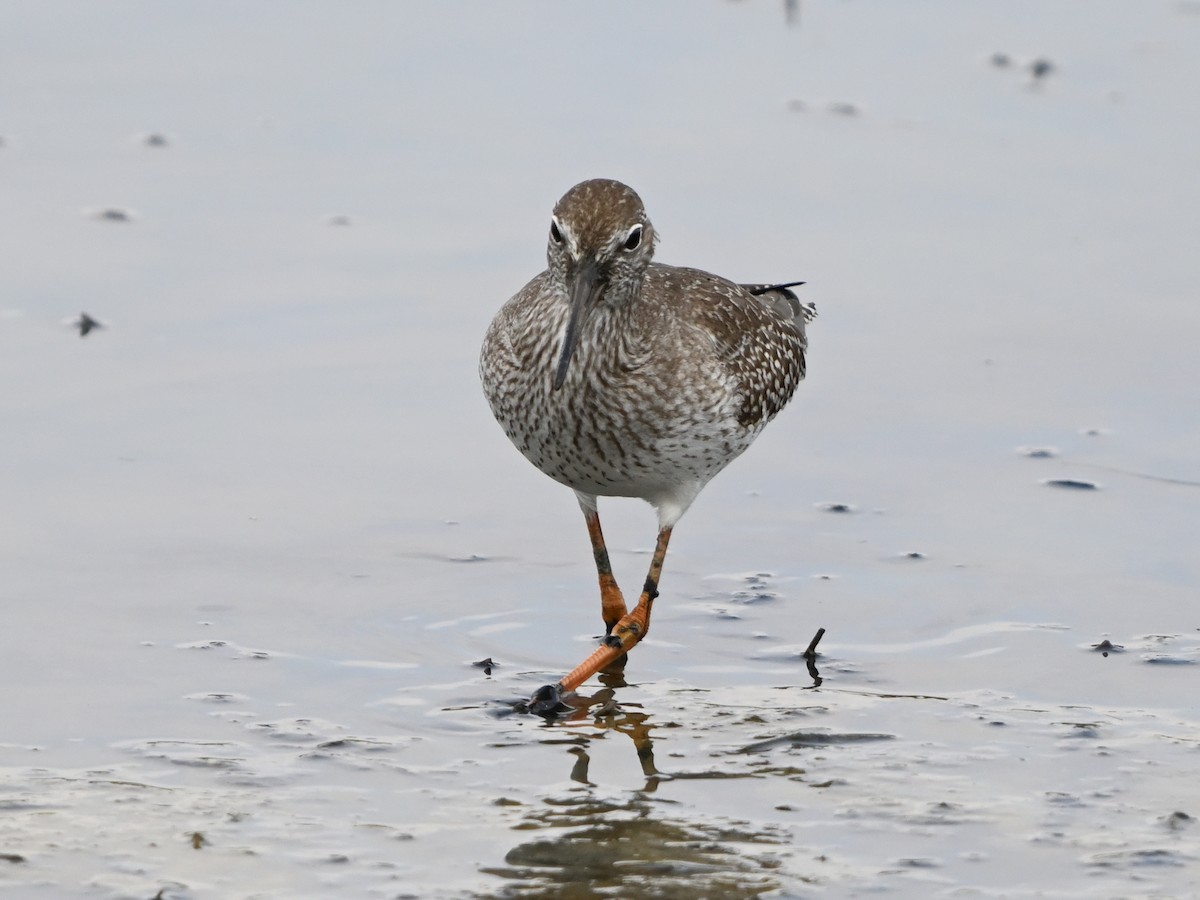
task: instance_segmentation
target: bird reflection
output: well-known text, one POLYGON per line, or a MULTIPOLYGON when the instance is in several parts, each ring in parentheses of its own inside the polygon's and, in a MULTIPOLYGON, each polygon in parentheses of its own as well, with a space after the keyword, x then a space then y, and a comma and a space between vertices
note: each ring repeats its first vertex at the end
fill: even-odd
MULTIPOLYGON (((563 707, 556 719, 548 721, 547 728, 588 724, 600 731, 599 737, 610 731, 625 735, 632 741, 641 771, 646 781, 641 793, 653 793, 662 781, 694 778, 743 777, 739 774, 724 774, 708 771, 697 773, 663 773, 656 766, 652 733, 664 724, 655 722, 652 715, 639 703, 618 703, 616 690, 629 687, 624 676, 624 657, 602 672, 598 677, 603 687, 589 695, 577 693, 564 699, 563 707)), ((594 785, 589 776, 590 756, 586 747, 591 739, 586 737, 572 745, 568 752, 574 757, 569 777, 571 781, 585 785, 594 785)), ((816 646, 825 632, 820 628, 802 657, 812 682, 806 689, 819 688, 824 682, 817 665, 816 646)))
MULTIPOLYGON (((655 765, 651 734, 656 727, 650 714, 643 711, 640 704, 628 704, 628 709, 617 702, 616 689, 629 686, 624 677, 624 660, 598 675, 603 687, 591 695, 576 694, 570 697, 570 710, 559 721, 565 724, 577 724, 590 720, 592 726, 603 731, 613 731, 628 736, 633 742, 641 770, 648 780, 642 791, 653 792, 663 777, 655 765)), ((590 757, 585 746, 574 746, 569 752, 575 757, 569 777, 574 782, 591 785, 589 774, 590 757)))

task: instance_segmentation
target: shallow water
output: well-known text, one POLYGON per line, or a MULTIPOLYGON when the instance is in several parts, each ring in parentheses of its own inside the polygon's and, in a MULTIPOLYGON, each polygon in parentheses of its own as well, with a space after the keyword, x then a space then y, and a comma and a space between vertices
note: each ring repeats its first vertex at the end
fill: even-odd
MULTIPOLYGON (((1200 460, 1195 155, 1200 126, 1187 105, 1200 72, 1200 17, 1194 3, 804 3, 790 25, 783 4, 746 1, 606 8, 470 5, 448 8, 128 4, 119 15, 88 5, 6 8, 0 42, 9 89, 1 126, 0 555, 5 622, 0 635, 0 891, 11 897, 796 897, 817 895, 1184 896, 1200 891, 1200 620, 1197 615, 1200 460), (591 649, 600 619, 586 536, 572 496, 525 464, 489 417, 474 375, 479 339, 496 307, 540 268, 546 214, 570 183, 600 174, 633 183, 663 236, 659 258, 749 280, 803 278, 817 308, 807 383, 751 450, 711 484, 676 530, 651 633, 621 675, 585 687, 574 715, 549 725, 514 706, 591 649), (815 678, 800 656, 818 627, 826 628, 815 678), (84 311, 104 324, 83 338, 64 321, 84 311), (1042 56, 1056 67, 1038 80, 1027 66, 1042 56)), ((650 509, 616 501, 601 507, 619 579, 640 585, 654 535, 650 509)))

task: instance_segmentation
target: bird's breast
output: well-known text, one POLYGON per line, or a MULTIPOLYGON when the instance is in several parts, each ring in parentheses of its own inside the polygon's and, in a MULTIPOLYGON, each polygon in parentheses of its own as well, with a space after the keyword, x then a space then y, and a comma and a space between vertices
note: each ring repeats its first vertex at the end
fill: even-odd
POLYGON ((483 368, 484 389, 500 424, 520 451, 543 472, 574 489, 597 495, 652 497, 677 484, 704 483, 747 447, 756 432, 739 422, 737 389, 723 369, 705 358, 704 343, 680 347, 686 338, 665 345, 627 325, 620 326, 601 313, 582 332, 564 382, 558 390, 553 389, 553 372, 566 320, 565 309, 545 315, 540 329, 517 329, 505 337, 489 337, 489 343, 508 343, 503 352, 485 349, 483 368))

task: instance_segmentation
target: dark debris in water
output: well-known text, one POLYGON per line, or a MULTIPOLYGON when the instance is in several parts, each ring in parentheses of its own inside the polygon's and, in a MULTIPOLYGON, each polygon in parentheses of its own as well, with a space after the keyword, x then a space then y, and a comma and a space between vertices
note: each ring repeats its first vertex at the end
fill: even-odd
POLYGON ((1165 665, 1196 665, 1200 660, 1168 654, 1148 654, 1143 657, 1143 661, 1148 664, 1165 665))
POLYGON ((1081 479, 1075 479, 1065 478, 1063 479, 1046 479, 1042 480, 1041 484, 1051 487, 1085 491, 1099 490, 1100 486, 1098 483, 1081 479))
POLYGON ((896 860, 894 865, 908 868, 929 869, 942 867, 942 863, 930 857, 907 857, 896 860))
POLYGON ((765 739, 746 745, 733 752, 740 753, 757 753, 780 748, 831 746, 879 741, 893 740, 895 736, 891 734, 879 733, 840 733, 809 731, 799 731, 776 737, 765 739))
POLYGON ((1200 648, 1183 635, 1150 634, 1143 637, 1146 652, 1141 657, 1142 662, 1149 664, 1183 666, 1200 664, 1200 648))
POLYGON ((1166 816, 1162 820, 1168 829, 1174 831, 1181 830, 1194 825, 1195 819, 1186 812, 1176 811, 1166 816))
POLYGON ((1100 652, 1104 657, 1108 656, 1110 652, 1115 653, 1123 653, 1125 649, 1123 645, 1114 644, 1106 638, 1098 643, 1091 645, 1091 649, 1096 652, 1100 652))
POLYGON ((941 826, 950 825, 959 825, 978 820, 968 809, 959 804, 946 801, 934 801, 927 804, 925 808, 902 816, 902 820, 912 825, 923 826, 937 825, 941 826))
POLYGON ((486 676, 491 676, 493 668, 498 668, 499 664, 493 661, 494 660, 490 657, 470 663, 473 667, 483 669, 486 676))
POLYGON ((184 698, 188 700, 221 704, 238 703, 246 701, 248 698, 243 694, 228 692, 207 692, 189 695, 184 698))
POLYGON ((1121 850, 1096 853, 1087 860, 1086 864, 1093 867, 1116 868, 1151 866, 1160 866, 1181 867, 1187 864, 1185 858, 1173 850, 1158 848, 1144 848, 1132 850, 1121 850))
POLYGON ((1070 807, 1081 808, 1086 806, 1078 797, 1071 793, 1060 791, 1047 791, 1044 795, 1047 803, 1061 807, 1070 807))
POLYGON ((1037 58, 1029 64, 1029 68, 1032 75, 1035 80, 1044 79, 1054 72, 1057 68, 1053 62, 1045 58, 1037 58))
POLYGON ((771 601, 778 599, 778 593, 770 589, 771 581, 774 577, 773 573, 761 572, 745 575, 743 578, 746 588, 731 592, 731 599, 736 603, 745 605, 771 601))
POLYGON ((226 647, 229 643, 225 640, 215 639, 214 640, 200 641, 184 644, 176 645, 180 649, 191 649, 206 650, 226 647))
MULTIPOLYGON (((1045 57, 1037 57, 1024 64, 1021 68, 1029 72, 1034 84, 1039 84, 1058 70, 1058 66, 1052 61, 1045 57)), ((1017 61, 1011 54, 1001 51, 996 51, 989 56, 988 62, 993 68, 1004 70, 1017 70, 1017 61)))
POLYGON ((127 209, 113 207, 104 209, 96 213, 95 217, 102 221, 125 223, 133 222, 134 218, 133 214, 127 209))
POLYGON ((94 318, 85 312, 81 312, 78 317, 72 320, 70 324, 78 330, 81 338, 87 336, 90 332, 105 327, 103 322, 94 318))
POLYGON ((767 590, 740 590, 732 593, 731 596, 734 602, 746 605, 777 600, 779 595, 775 592, 767 590))
POLYGON ((369 738, 351 737, 346 737, 322 741, 315 746, 319 750, 342 749, 362 749, 368 751, 379 751, 392 749, 397 746, 394 742, 369 738))

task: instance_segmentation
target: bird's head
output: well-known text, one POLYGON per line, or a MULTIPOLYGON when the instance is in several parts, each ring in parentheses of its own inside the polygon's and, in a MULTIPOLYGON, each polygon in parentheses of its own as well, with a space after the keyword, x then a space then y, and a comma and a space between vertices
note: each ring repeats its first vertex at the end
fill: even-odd
POLYGON ((555 373, 554 386, 557 390, 564 381, 583 323, 600 304, 619 306, 636 298, 653 254, 656 237, 641 200, 633 190, 620 182, 606 179, 593 179, 573 186, 556 204, 551 220, 547 252, 548 269, 554 281, 562 286, 570 305, 569 317, 555 373))

